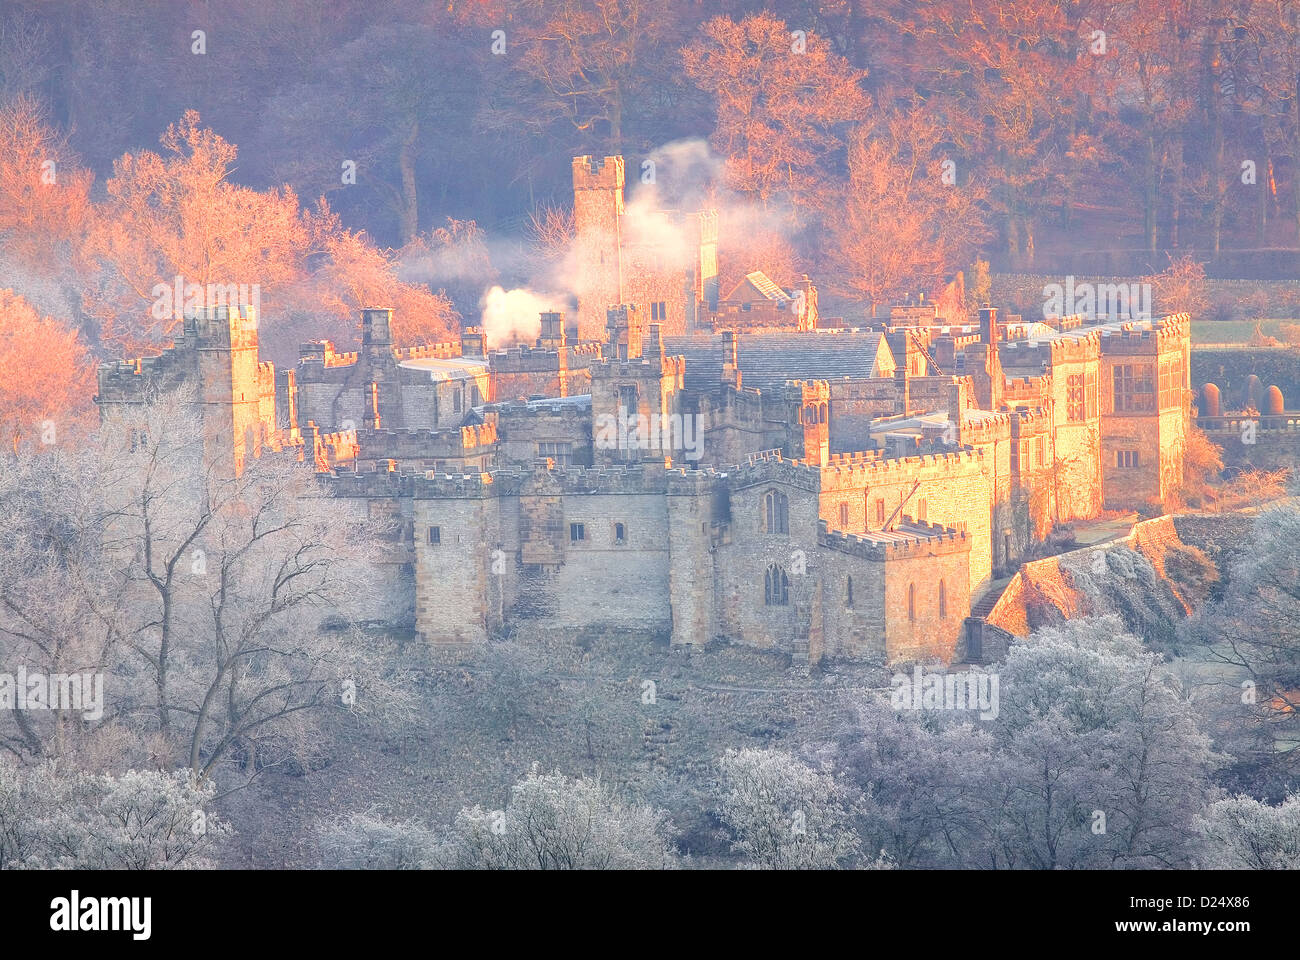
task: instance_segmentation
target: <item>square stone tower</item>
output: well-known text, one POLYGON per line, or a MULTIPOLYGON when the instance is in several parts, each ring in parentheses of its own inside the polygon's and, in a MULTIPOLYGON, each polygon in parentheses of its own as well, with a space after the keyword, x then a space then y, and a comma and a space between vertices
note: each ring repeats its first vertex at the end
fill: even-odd
POLYGON ((622 223, 624 211, 624 162, 622 157, 613 156, 598 160, 588 155, 573 159, 574 215, 576 238, 576 285, 579 299, 578 332, 580 340, 598 340, 604 335, 607 309, 623 302, 622 223))

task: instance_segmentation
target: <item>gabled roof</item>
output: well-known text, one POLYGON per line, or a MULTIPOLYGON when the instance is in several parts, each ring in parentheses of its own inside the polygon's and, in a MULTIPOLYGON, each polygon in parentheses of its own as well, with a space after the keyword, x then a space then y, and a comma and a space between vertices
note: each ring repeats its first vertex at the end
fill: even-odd
POLYGON ((747 285, 753 289, 762 299, 782 303, 792 302, 794 298, 789 295, 774 281, 761 271, 756 271, 746 275, 723 299, 724 301, 752 300, 752 297, 744 297, 738 296, 747 285))
MULTIPOLYGON (((826 380, 847 377, 863 378, 892 375, 892 353, 879 332, 838 330, 833 332, 811 331, 796 333, 756 333, 738 335, 738 360, 742 375, 742 386, 768 391, 779 389, 786 380, 826 380), (891 367, 887 373, 881 366, 891 367)), ((687 388, 707 392, 714 390, 721 379, 723 360, 721 336, 664 337, 665 351, 667 355, 683 355, 686 359, 685 384, 687 388)))

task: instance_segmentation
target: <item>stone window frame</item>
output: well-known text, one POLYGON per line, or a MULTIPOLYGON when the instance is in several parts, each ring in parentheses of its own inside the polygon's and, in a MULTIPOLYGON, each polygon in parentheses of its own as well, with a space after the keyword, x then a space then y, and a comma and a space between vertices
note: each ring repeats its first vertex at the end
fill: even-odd
POLYGON ((556 466, 567 467, 573 464, 573 447, 572 442, 560 441, 536 441, 537 453, 538 458, 546 457, 553 460, 556 466))
POLYGON ((783 567, 775 563, 768 565, 765 571, 764 586, 764 606, 789 606, 789 579, 783 567))
POLYGON ((1078 423, 1097 418, 1098 413, 1097 402, 1098 388, 1097 373, 1091 368, 1082 373, 1070 374, 1066 377, 1067 395, 1067 422, 1078 423))
POLYGON ((433 525, 428 528, 427 540, 429 545, 441 545, 441 526, 433 525))
POLYGON ((789 527, 788 496, 776 488, 770 488, 762 495, 760 511, 760 519, 762 530, 765 534, 782 535, 789 535, 789 527))
POLYGON ((910 623, 916 623, 916 594, 915 583, 913 582, 908 584, 908 619, 910 623))
POLYGON ((1113 410, 1117 413, 1154 413, 1158 406, 1158 367, 1150 362, 1134 362, 1126 364, 1114 364, 1113 369, 1113 410))
POLYGON ((841 502, 839 506, 840 524, 842 529, 847 530, 849 523, 849 504, 846 502, 841 502))
POLYGON ((570 544, 586 543, 585 522, 577 521, 571 521, 569 525, 570 527, 570 544))
POLYGON ((948 615, 947 606, 947 596, 945 579, 940 578, 938 588, 938 615, 940 620, 946 620, 948 615))
POLYGON ((853 583, 853 579, 850 573, 846 578, 845 608, 854 608, 853 583))
POLYGON ((617 546, 623 546, 628 542, 626 521, 613 521, 611 534, 612 538, 612 543, 617 546), (623 531, 620 536, 620 529, 623 531))

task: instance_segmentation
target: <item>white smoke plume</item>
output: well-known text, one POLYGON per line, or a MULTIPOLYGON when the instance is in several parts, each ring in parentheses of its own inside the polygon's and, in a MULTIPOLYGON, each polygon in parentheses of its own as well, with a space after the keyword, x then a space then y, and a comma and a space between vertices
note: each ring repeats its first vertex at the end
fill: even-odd
POLYGON ((481 323, 487 349, 495 349, 515 343, 533 344, 540 333, 540 313, 553 310, 564 312, 571 308, 570 297, 563 295, 542 294, 525 288, 517 288, 508 291, 497 285, 489 289, 482 297, 481 323))
MULTIPOLYGON (((689 215, 704 209, 717 210, 721 229, 747 246, 748 240, 766 236, 787 238, 791 221, 786 209, 760 208, 725 188, 725 163, 702 139, 692 139, 665 144, 643 158, 626 158, 626 197, 622 227, 624 249, 634 262, 652 263, 661 269, 686 270, 699 252, 689 215)), ((482 322, 489 347, 535 340, 540 327, 539 312, 549 309, 571 311, 584 293, 580 253, 574 238, 563 256, 554 258, 550 266, 529 277, 525 286, 507 291, 493 279, 482 297, 482 322), (557 295, 538 293, 538 289, 560 291, 557 295)), ((736 263, 742 274, 757 269, 773 270, 775 263, 756 262, 736 263)), ((775 277, 779 281, 792 281, 794 277, 775 277)))

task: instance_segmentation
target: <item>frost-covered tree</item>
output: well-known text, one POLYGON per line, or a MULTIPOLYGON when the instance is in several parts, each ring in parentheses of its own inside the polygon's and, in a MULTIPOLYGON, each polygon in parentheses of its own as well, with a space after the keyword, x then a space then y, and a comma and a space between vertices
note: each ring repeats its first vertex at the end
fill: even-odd
POLYGON ((1300 869, 1300 794, 1290 794, 1280 805, 1270 805, 1246 796, 1239 796, 1223 799, 1211 805, 1198 823, 1205 840, 1205 846, 1199 858, 1202 867, 1227 869, 1292 870, 1300 869))
POLYGON ((663 812, 644 805, 626 803, 601 781, 584 777, 574 780, 557 773, 543 775, 536 766, 512 787, 510 799, 504 810, 487 810, 479 806, 462 809, 457 816, 442 857, 444 866, 457 869, 556 870, 597 869, 668 869, 679 865, 672 841, 673 827, 663 812))
POLYGON ((1198 625, 1207 655, 1227 668, 1225 680, 1232 688, 1232 700, 1239 703, 1234 721, 1225 732, 1234 739, 1232 749, 1250 768, 1251 780, 1257 780, 1257 768, 1276 767, 1292 776, 1297 758, 1293 751, 1276 749, 1277 743, 1293 743, 1300 729, 1300 508, 1286 502, 1262 511, 1253 522, 1248 543, 1230 569, 1227 590, 1221 602, 1204 612, 1198 625))
POLYGON ((966 723, 946 723, 934 716, 895 710, 884 700, 868 698, 857 705, 857 716, 844 735, 839 757, 847 776, 863 791, 861 829, 865 849, 882 850, 901 868, 949 868, 987 864, 990 857, 980 841, 989 832, 983 820, 990 813, 986 800, 998 760, 989 734, 966 723))
POLYGON ((719 762, 718 815, 732 833, 732 850, 743 855, 753 866, 764 869, 837 869, 850 865, 860 853, 860 839, 851 825, 856 809, 843 787, 831 775, 813 769, 786 752, 752 749, 728 750, 719 762))
POLYGON ((1000 714, 990 729, 1001 760, 990 795, 1002 805, 989 841, 1005 865, 1045 869, 1068 867, 1173 867, 1189 865, 1195 844, 1194 819, 1211 798, 1210 774, 1222 761, 1196 723, 1194 710, 1157 654, 1151 653, 1113 617, 1073 621, 1037 632, 1026 642, 1013 646, 1001 671, 1000 714))
POLYGON ((216 866, 209 854, 216 841, 230 833, 230 826, 210 811, 216 785, 196 780, 190 772, 129 771, 117 777, 63 771, 53 762, 25 769, 9 758, 0 758, 0 868, 107 869, 196 869, 216 866))
POLYGON ((363 869, 406 870, 429 869, 437 865, 440 842, 437 835, 417 820, 388 821, 367 812, 343 817, 318 826, 317 834, 322 866, 327 869, 363 869))
POLYGON ((1039 632, 1014 646, 996 674, 999 684, 997 716, 978 720, 966 713, 894 711, 882 703, 864 702, 842 742, 841 762, 864 794, 864 838, 905 866, 1032 869, 1188 866, 1198 845, 1195 817, 1214 798, 1209 776, 1221 760, 1195 722, 1195 713, 1161 661, 1114 618, 1071 621, 1039 632))
POLYGON ((221 457, 208 450, 188 398, 178 392, 109 419, 86 449, 0 461, 0 657, 42 672, 84 672, 104 678, 104 713, 88 726, 68 711, 5 710, 0 718, 0 739, 26 758, 82 754, 109 729, 128 730, 139 738, 133 754, 107 766, 145 764, 188 766, 205 777, 221 762, 246 757, 259 761, 313 748, 316 724, 326 710, 402 711, 410 690, 387 664, 378 643, 350 625, 373 615, 383 596, 378 579, 382 530, 321 488, 310 468, 270 454, 250 459, 242 476, 232 478, 221 457))

